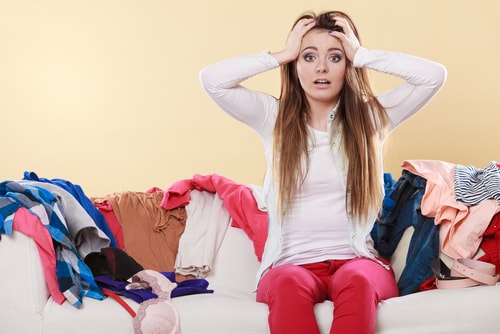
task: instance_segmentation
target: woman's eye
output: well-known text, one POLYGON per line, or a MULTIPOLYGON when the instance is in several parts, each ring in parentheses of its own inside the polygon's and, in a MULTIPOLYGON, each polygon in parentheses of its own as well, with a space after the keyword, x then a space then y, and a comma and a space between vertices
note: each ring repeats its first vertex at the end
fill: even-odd
POLYGON ((330 61, 333 62, 338 62, 343 58, 339 55, 331 55, 329 58, 330 61))
POLYGON ((315 60, 317 58, 312 54, 305 54, 303 57, 306 62, 310 62, 315 60))

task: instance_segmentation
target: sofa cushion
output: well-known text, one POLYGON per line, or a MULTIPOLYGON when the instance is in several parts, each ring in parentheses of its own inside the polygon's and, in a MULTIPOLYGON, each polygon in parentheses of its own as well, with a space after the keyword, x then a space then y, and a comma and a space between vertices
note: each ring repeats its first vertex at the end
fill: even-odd
MULTIPOLYGON (((174 304, 178 307, 181 317, 181 327, 183 331, 189 332, 212 326, 208 332, 233 333, 269 333, 267 321, 268 307, 264 304, 255 302, 255 290, 256 274, 260 264, 253 250, 253 246, 251 241, 241 228, 230 227, 226 233, 215 260, 213 270, 206 278, 210 283, 209 288, 214 290, 213 295, 187 296, 173 299, 174 304), (193 311, 203 314, 195 316, 193 311)), ((328 333, 331 324, 333 312, 333 302, 327 301, 315 306, 315 313, 322 333, 328 333)))
POLYGON ((439 289, 415 293, 400 297, 393 298, 380 302, 377 311, 377 328, 376 333, 391 334, 440 334, 444 333, 463 334, 477 333, 486 334, 498 333, 500 326, 500 317, 497 316, 500 309, 500 286, 481 286, 457 289, 439 289))
MULTIPOLYGON (((81 308, 77 309, 66 301, 60 306, 50 297, 47 303, 43 315, 43 320, 41 333, 134 333, 133 322, 132 316, 118 302, 111 298, 107 298, 103 301, 85 297, 81 308)), ((131 307, 136 311, 139 305, 130 299, 123 298, 131 307)))
POLYGON ((254 299, 236 297, 228 295, 216 293, 212 294, 184 296, 172 299, 180 314, 181 329, 183 333, 251 333, 260 334, 269 333, 267 321, 267 305, 255 302, 254 299))

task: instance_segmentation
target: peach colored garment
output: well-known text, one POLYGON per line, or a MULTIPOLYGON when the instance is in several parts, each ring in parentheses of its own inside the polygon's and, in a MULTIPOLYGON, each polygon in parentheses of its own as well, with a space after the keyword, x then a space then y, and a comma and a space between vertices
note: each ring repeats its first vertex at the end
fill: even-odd
POLYGON ((160 203, 164 195, 162 191, 150 192, 136 192, 129 191, 108 195, 103 198, 93 198, 94 202, 102 202, 108 200, 118 221, 122 225, 125 249, 127 253, 146 269, 150 269, 158 271, 173 271, 180 237, 184 231, 187 217, 185 207, 168 210, 161 207, 160 203))
POLYGON ((428 217, 435 217, 435 225, 440 225, 440 235, 441 251, 452 258, 472 258, 476 253, 482 240, 482 236, 495 214, 500 211, 500 204, 495 200, 486 200, 474 206, 467 206, 455 199, 454 179, 456 164, 435 160, 407 160, 402 164, 402 168, 422 177, 427 180, 426 189, 421 204, 422 214, 428 217))

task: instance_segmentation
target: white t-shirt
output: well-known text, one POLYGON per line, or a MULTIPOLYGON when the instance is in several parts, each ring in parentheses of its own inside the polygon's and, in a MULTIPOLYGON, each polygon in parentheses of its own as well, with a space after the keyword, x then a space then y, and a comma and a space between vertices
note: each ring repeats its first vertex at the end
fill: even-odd
POLYGON ((293 201, 291 212, 284 218, 282 230, 282 247, 281 252, 275 262, 275 266, 287 263, 298 264, 312 263, 330 259, 347 259, 357 257, 350 246, 348 221, 345 204, 345 192, 339 174, 334 166, 333 157, 331 152, 329 134, 325 131, 320 131, 309 127, 314 140, 310 140, 309 155, 310 162, 308 172, 300 193, 293 201))

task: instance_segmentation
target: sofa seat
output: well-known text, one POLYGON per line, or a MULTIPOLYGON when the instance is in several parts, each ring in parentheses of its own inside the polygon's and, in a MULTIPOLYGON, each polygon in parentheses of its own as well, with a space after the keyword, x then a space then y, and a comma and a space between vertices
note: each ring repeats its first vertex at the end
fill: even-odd
MULTIPOLYGON (((17 231, 12 237, 4 235, 0 241, 0 263, 2 270, 0 289, 0 311, 1 333, 13 334, 18 333, 56 334, 61 333, 133 333, 132 317, 118 302, 111 298, 100 301, 84 297, 82 309, 76 309, 66 301, 60 306, 50 297, 44 279, 40 260, 33 240, 17 231)), ((215 293, 176 297, 172 299, 180 314, 182 334, 220 333, 257 334, 269 333, 267 322, 267 305, 255 302, 254 281, 258 263, 254 254, 252 244, 243 231, 236 228, 229 228, 218 251, 212 273, 206 277, 215 293)), ((500 308, 500 285, 427 291, 390 299, 379 303, 376 334, 461 334, 479 333, 486 334, 500 333, 500 318, 497 313, 500 308)), ((322 333, 328 333, 332 318, 333 304, 329 301, 316 305, 315 311, 322 333)), ((392 261, 397 275, 401 272, 409 237, 405 235, 392 261)), ((132 309, 138 309, 138 304, 125 298, 132 309)))

